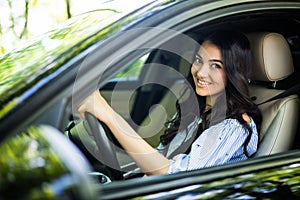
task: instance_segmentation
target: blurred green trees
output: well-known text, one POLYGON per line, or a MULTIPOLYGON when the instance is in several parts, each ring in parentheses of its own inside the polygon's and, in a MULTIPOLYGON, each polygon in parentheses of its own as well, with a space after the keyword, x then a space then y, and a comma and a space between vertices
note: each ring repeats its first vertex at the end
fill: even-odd
POLYGON ((116 9, 120 12, 129 12, 136 7, 137 4, 142 6, 142 5, 152 0, 122 0, 118 1, 110 0, 0 0, 0 56, 22 45, 27 41, 34 36, 39 35, 52 30, 57 27, 57 25, 66 20, 77 15, 94 10, 101 9, 107 9, 111 8, 116 9))
POLYGON ((10 51, 18 46, 22 44, 32 37, 49 31, 53 28, 58 24, 62 22, 71 17, 90 10, 95 9, 100 6, 103 0, 31 0, 1 0, 0 5, 0 56, 10 51))
POLYGON ((47 31, 56 24, 61 22, 71 17, 71 6, 72 0, 7 0, 2 0, 0 4, 0 55, 6 53, 14 48, 19 44, 24 42, 34 35, 47 31))

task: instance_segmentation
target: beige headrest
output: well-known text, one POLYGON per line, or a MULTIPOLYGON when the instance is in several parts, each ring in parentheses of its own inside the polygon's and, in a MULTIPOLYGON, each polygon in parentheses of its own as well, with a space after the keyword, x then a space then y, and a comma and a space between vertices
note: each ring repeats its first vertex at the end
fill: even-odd
POLYGON ((250 42, 251 48, 253 52, 253 64, 252 75, 251 79, 258 81, 278 81, 283 79, 292 74, 294 70, 292 56, 288 45, 284 37, 277 33, 261 32, 254 33, 246 34, 250 42))

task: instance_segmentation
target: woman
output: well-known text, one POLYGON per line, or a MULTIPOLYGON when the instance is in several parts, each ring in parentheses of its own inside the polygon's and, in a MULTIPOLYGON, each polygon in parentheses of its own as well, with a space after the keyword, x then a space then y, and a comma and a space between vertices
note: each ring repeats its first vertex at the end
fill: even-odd
MULTIPOLYGON (((101 95, 99 91, 95 92, 90 96, 79 106, 78 111, 84 119, 84 112, 90 112, 109 127, 114 135, 126 151, 136 162, 143 172, 149 175, 171 173, 190 170, 244 160, 255 154, 258 144, 258 133, 261 122, 261 115, 256 105, 252 102, 248 92, 248 82, 249 72, 251 65, 251 55, 249 42, 245 36, 239 32, 229 31, 216 31, 206 38, 197 52, 191 68, 191 74, 193 78, 196 94, 199 95, 200 110, 203 111, 201 116, 196 116, 193 122, 202 127, 199 132, 199 136, 193 143, 188 154, 180 154, 171 159, 167 158, 152 147, 140 137, 120 115, 114 111, 101 95)), ((178 129, 179 123, 175 123, 175 129, 181 133, 178 129)), ((180 112, 175 121, 180 121, 180 112)))

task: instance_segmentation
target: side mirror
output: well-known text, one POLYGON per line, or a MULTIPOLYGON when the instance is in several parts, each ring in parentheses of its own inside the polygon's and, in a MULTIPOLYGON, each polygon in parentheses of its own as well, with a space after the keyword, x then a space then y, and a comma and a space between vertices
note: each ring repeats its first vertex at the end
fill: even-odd
POLYGON ((100 195, 96 186, 96 182, 89 174, 91 171, 91 167, 81 152, 58 130, 50 126, 45 125, 32 127, 20 134, 10 138, 3 142, 0 146, 0 199, 88 199, 94 199, 100 195))

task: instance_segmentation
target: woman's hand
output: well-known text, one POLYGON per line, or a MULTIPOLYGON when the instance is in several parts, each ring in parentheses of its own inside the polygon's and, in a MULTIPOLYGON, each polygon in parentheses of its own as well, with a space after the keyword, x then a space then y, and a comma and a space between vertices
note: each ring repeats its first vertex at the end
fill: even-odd
POLYGON ((92 114, 107 125, 116 138, 127 152, 136 162, 145 173, 149 175, 156 174, 163 174, 167 173, 170 163, 170 161, 154 149, 137 133, 135 131, 118 113, 114 111, 111 107, 101 95, 99 91, 96 91, 88 97, 79 105, 78 110, 82 118, 85 118, 85 112, 88 112, 92 114))
POLYGON ((106 121, 108 117, 112 115, 113 111, 109 104, 106 101, 101 95, 99 91, 97 90, 85 99, 78 107, 78 111, 83 119, 85 118, 85 112, 88 112, 92 114, 100 120, 104 122, 106 121))

